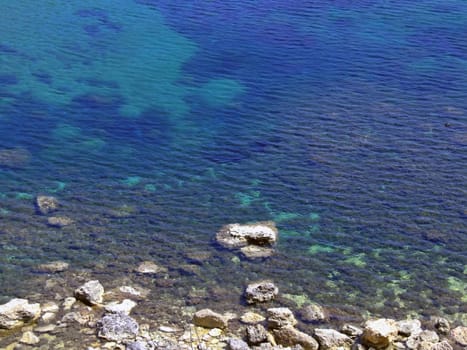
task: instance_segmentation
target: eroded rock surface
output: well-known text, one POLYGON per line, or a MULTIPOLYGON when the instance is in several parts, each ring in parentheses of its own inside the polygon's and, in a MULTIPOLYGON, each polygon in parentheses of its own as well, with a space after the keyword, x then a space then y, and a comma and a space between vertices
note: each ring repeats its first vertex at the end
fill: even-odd
POLYGON ((25 299, 21 299, 17 298, 11 300, 7 303, 0 306, 0 329, 11 329, 19 327, 36 319, 40 316, 41 310, 40 304, 31 304, 25 299))

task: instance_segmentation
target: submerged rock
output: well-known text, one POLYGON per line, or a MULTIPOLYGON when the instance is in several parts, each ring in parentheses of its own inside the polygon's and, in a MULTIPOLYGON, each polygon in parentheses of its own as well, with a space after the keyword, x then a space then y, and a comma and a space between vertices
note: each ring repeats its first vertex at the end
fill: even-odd
POLYGON ((366 322, 361 339, 363 344, 369 346, 379 349, 387 347, 390 343, 394 340, 398 333, 398 329, 395 320, 389 319, 379 319, 375 320, 370 320, 366 322))
POLYGON ((209 309, 204 309, 197 311, 194 315, 193 319, 193 323, 197 326, 208 328, 218 328, 223 329, 227 328, 228 322, 228 318, 225 316, 217 313, 209 309))
POLYGON ((101 318, 97 324, 98 334, 99 337, 107 340, 114 341, 120 341, 134 338, 138 334, 139 326, 135 320, 129 316, 122 313, 117 313, 113 314, 109 314, 105 315, 101 318))
POLYGON ((0 305, 0 329, 12 329, 23 325, 36 319, 40 316, 41 311, 40 304, 29 304, 28 300, 24 299, 11 299, 8 303, 0 305))
POLYGON ((227 248, 240 248, 251 244, 261 246, 270 246, 277 242, 278 230, 273 222, 259 222, 252 224, 230 224, 222 227, 220 231, 216 235, 216 239, 218 243, 227 248))
POLYGON ((28 163, 31 157, 30 152, 25 149, 19 148, 14 148, 10 149, 0 149, 0 166, 3 166, 11 168, 21 168, 25 167, 28 163))
POLYGON ((137 304, 137 303, 131 300, 127 299, 126 299, 119 303, 117 302, 112 302, 108 304, 105 305, 104 308, 107 312, 112 313, 122 313, 128 315, 129 315, 131 311, 137 304))
POLYGON ((312 304, 305 305, 301 310, 300 308, 299 314, 300 318, 305 322, 312 323, 316 323, 323 322, 327 321, 329 317, 327 313, 321 305, 314 303, 312 304))
POLYGON ((48 225, 54 227, 61 228, 73 224, 74 222, 73 220, 67 217, 63 216, 52 216, 54 217, 49 217, 47 220, 48 225))
POLYGON ((85 303, 89 305, 94 305, 101 304, 103 300, 104 289, 98 280, 93 280, 86 283, 74 291, 75 297, 85 303))
POLYGON ((53 261, 48 263, 42 264, 37 266, 37 270, 40 272, 45 273, 55 273, 62 272, 68 269, 70 265, 66 262, 62 261, 53 261))
POLYGON ((318 340, 320 346, 320 350, 341 350, 350 349, 352 345, 353 341, 348 336, 337 331, 332 329, 315 329, 315 336, 318 340))
POLYGON ((145 261, 140 264, 136 270, 136 272, 143 274, 150 274, 167 273, 168 269, 164 267, 158 265, 151 261, 145 261))
POLYGON ((246 301, 250 304, 265 302, 272 300, 277 296, 279 291, 275 284, 269 281, 259 281, 261 282, 252 283, 247 286, 245 293, 246 301))
POLYGON ((267 258, 273 255, 275 251, 274 249, 267 247, 258 246, 254 245, 247 245, 249 246, 241 247, 240 252, 248 259, 256 259, 267 258))
POLYGON ((37 196, 35 204, 38 212, 43 215, 46 215, 52 212, 57 210, 59 206, 59 202, 58 201, 55 197, 51 196, 44 196, 40 195, 42 196, 37 196))

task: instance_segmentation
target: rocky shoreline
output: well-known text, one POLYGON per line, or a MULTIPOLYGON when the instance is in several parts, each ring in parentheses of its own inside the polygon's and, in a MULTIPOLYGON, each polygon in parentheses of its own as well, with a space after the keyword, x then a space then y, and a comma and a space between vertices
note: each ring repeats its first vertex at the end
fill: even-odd
MULTIPOLYGON (((467 326, 458 321, 451 322, 437 315, 418 319, 413 317, 397 320, 386 318, 362 318, 342 317, 337 320, 332 311, 307 299, 296 303, 297 309, 285 301, 291 297, 280 292, 280 281, 264 280, 251 281, 246 285, 239 284, 238 303, 224 303, 222 309, 216 301, 223 300, 222 286, 210 296, 207 307, 197 302, 200 292, 195 289, 186 291, 186 300, 172 304, 170 300, 161 301, 156 309, 150 308, 148 300, 159 292, 158 287, 173 289, 171 279, 167 277, 168 268, 151 261, 144 261, 132 271, 138 276, 147 277, 150 282, 143 287, 127 277, 111 285, 99 282, 98 271, 69 273, 70 267, 66 261, 53 261, 35 267, 38 272, 47 276, 43 292, 24 299, 15 298, 0 306, 0 348, 9 350, 46 349, 85 349, 89 350, 108 349, 148 350, 157 349, 223 349, 240 350, 257 349, 354 350, 454 350, 467 349, 467 326), (171 319, 163 316, 168 314, 172 314, 171 319)), ((260 222, 252 224, 232 224, 222 227, 216 235, 216 241, 219 246, 229 249, 247 259, 257 259, 263 261, 275 253, 275 246, 279 233, 273 222, 260 222)), ((40 215, 49 215, 57 209, 60 203, 53 197, 40 196, 36 200, 36 209, 40 215)), ((72 223, 67 217, 48 216, 49 225, 60 228, 72 223)), ((198 253, 193 259, 203 259, 198 253)))
POLYGON ((452 325, 444 318, 434 317, 428 320, 409 319, 398 320, 383 318, 367 320, 359 324, 344 323, 338 329, 330 328, 325 309, 316 304, 307 305, 300 314, 286 307, 277 307, 273 304, 280 290, 272 281, 260 281, 247 285, 243 296, 252 309, 241 314, 237 313, 233 304, 231 312, 217 312, 210 309, 192 310, 188 317, 176 324, 164 324, 154 315, 148 315, 152 321, 141 322, 138 318, 130 315, 141 299, 143 291, 131 286, 125 286, 106 292, 99 280, 91 280, 78 287, 73 293, 62 300, 32 303, 25 299, 14 299, 0 306, 0 345, 2 349, 12 350, 33 349, 85 349, 89 350, 108 349, 146 350, 159 349, 173 350, 178 349, 219 349, 242 350, 254 349, 357 350, 402 349, 415 350, 454 350, 467 349, 467 327, 463 325, 452 325), (312 324, 313 332, 302 331, 304 323, 312 324), (265 311, 258 311, 257 305, 265 306, 265 311))

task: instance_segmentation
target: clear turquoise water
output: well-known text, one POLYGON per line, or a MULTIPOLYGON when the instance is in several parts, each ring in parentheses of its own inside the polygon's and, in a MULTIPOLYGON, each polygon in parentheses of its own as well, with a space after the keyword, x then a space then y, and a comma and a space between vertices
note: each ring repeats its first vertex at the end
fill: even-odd
POLYGON ((298 294, 331 307, 380 315, 441 314, 461 320, 467 312, 467 35, 467 3, 461 0, 435 1, 216 1, 175 3, 171 1, 50 1, 38 6, 36 1, 0 1, 0 153, 0 169, 0 296, 2 300, 40 290, 44 278, 33 268, 40 263, 59 259, 71 262, 73 271, 87 269, 110 286, 124 276, 138 279, 130 272, 139 262, 150 259, 168 267, 174 287, 157 292, 185 300, 190 288, 225 288, 224 299, 237 302, 244 284, 256 278, 274 278, 283 293, 298 294), (212 240, 216 231, 225 223, 274 220, 281 231, 277 255, 265 262, 232 261, 235 253, 219 249, 212 240), (38 193, 54 195, 63 203, 57 215, 68 215, 77 223, 62 230, 46 226, 46 218, 35 213, 33 199, 38 193), (209 252, 212 256, 199 266, 197 276, 183 269, 193 252, 209 252))

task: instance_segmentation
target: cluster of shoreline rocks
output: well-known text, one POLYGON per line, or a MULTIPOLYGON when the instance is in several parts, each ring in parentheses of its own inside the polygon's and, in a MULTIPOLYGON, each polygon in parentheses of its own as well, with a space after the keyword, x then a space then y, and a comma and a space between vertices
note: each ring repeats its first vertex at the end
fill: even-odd
MULTIPOLYGON (((317 304, 309 304, 297 313, 277 302, 279 288, 271 280, 260 280, 247 285, 242 296, 248 311, 238 312, 238 305, 231 305, 231 312, 217 312, 208 308, 190 309, 184 319, 180 319, 175 325, 158 319, 157 315, 141 312, 131 317, 132 310, 144 309, 144 301, 152 291, 132 285, 125 285, 106 291, 100 281, 91 278, 67 295, 58 295, 51 301, 32 303, 25 299, 13 299, 0 306, 0 347, 8 350, 47 349, 79 349, 96 350, 105 349, 150 350, 158 349, 175 350, 209 349, 252 350, 300 350, 454 350, 467 349, 467 326, 457 324, 452 327, 446 319, 437 318, 423 324, 418 319, 395 320, 386 318, 372 319, 356 324, 343 324, 337 330, 329 325, 326 310, 317 304), (314 328, 304 327, 305 322, 314 328)), ((245 225, 232 224, 222 227, 216 236, 217 243, 224 247, 238 252, 249 259, 266 258, 272 256, 278 237, 278 231, 273 222, 259 222, 245 225)), ((40 196, 35 199, 38 214, 48 215, 58 209, 59 204, 55 197, 40 196)), ((150 261, 144 261, 135 269, 135 273, 151 276, 167 273, 167 269, 150 261)), ((69 268, 69 264, 60 260, 36 266, 38 272, 50 274, 57 274, 69 268)), ((66 226, 68 217, 48 217, 49 224, 58 228, 66 226)))

